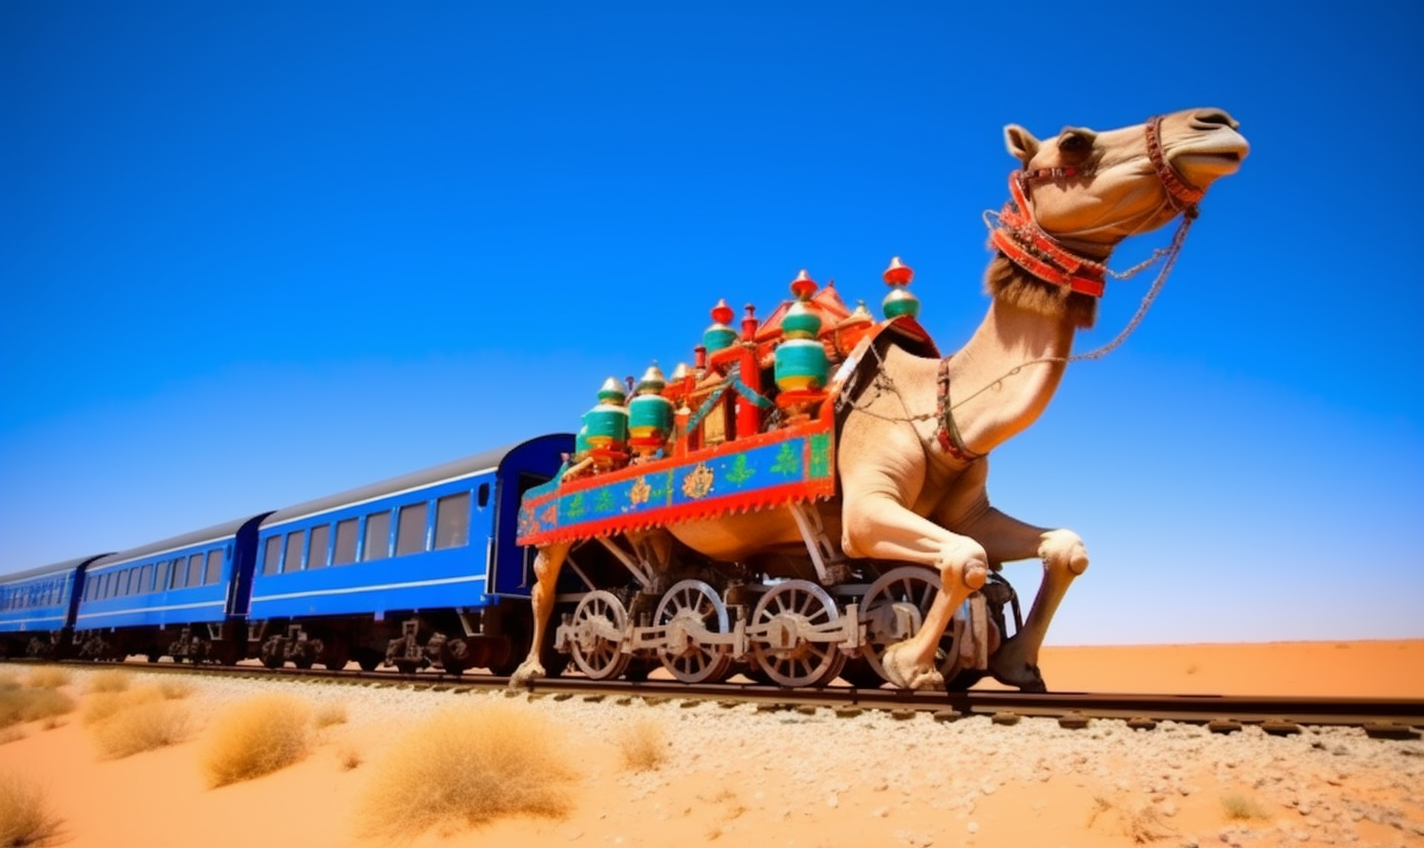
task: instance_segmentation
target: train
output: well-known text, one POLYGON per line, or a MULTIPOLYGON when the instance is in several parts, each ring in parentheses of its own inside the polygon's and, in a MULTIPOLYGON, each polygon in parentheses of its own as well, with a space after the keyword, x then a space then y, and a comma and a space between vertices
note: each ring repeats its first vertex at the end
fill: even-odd
MULTIPOLYGON (((804 274, 792 283, 792 296, 762 321, 750 305, 737 328, 725 301, 717 305, 692 361, 665 377, 654 364, 641 380, 608 378, 577 432, 546 434, 437 467, 132 548, 0 576, 0 654, 104 662, 132 658, 227 665, 257 658, 266 667, 393 669, 406 674, 430 668, 452 675, 475 669, 509 677, 532 654, 549 675, 568 669, 595 679, 644 677, 660 667, 684 683, 719 682, 741 671, 755 681, 787 687, 816 687, 840 677, 858 686, 879 686, 890 680, 878 660, 886 647, 915 633, 940 586, 934 569, 844 557, 836 533, 822 525, 836 494, 835 443, 840 391, 858 379, 854 364, 893 344, 938 357, 905 288, 910 270, 895 260, 884 321, 845 304, 832 284, 821 289, 804 274), (756 556, 721 562, 680 543, 665 529, 688 520, 782 510, 796 516, 800 541, 770 540, 756 556), (575 549, 556 587, 556 626, 538 627, 534 619, 535 556, 552 539, 575 549)), ((949 678, 966 687, 984 674, 994 648, 1022 623, 1013 588, 996 573, 962 605, 943 641, 939 661, 949 678)))
POLYGON ((136 656, 180 662, 232 664, 257 657, 266 666, 345 668, 350 661, 369 671, 387 663, 409 673, 433 665, 453 674, 474 666, 507 673, 528 648, 528 552, 513 544, 520 497, 528 489, 553 477, 574 445, 568 433, 537 436, 509 446, 323 498, 264 512, 127 550, 82 558, 0 576, 0 650, 7 656, 110 661, 136 656))

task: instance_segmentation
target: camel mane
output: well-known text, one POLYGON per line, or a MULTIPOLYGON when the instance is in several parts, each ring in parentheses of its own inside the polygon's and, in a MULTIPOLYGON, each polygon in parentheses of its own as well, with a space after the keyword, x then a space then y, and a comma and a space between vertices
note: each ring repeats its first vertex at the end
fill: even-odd
POLYGON ((985 289, 991 296, 1015 307, 1052 318, 1067 317, 1075 328, 1092 328, 1096 318, 1098 299, 1036 278, 1009 260, 1003 253, 999 252, 993 258, 985 274, 985 289))

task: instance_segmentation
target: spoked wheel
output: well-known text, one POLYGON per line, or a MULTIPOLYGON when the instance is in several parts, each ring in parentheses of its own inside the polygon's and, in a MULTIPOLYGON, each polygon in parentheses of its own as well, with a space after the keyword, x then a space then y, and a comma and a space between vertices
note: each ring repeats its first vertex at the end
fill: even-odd
POLYGON ((584 597, 575 609, 572 620, 575 635, 572 641, 572 658, 580 670, 590 678, 600 680, 617 678, 627 669, 631 656, 621 650, 627 626, 627 610, 616 596, 604 590, 595 590, 584 597))
MULTIPOLYGON (((930 569, 904 565, 888 571, 874 582, 866 592, 861 603, 861 621, 865 624, 866 636, 863 657, 869 667, 888 682, 882 663, 883 654, 889 646, 909 638, 919 631, 925 616, 942 586, 940 574, 930 569)), ((952 621, 940 642, 936 656, 939 669, 948 681, 958 669, 954 640, 955 627, 952 621)))
POLYGON ((757 629, 770 625, 767 635, 752 640, 753 655, 758 666, 773 682, 786 687, 823 687, 839 675, 846 657, 835 644, 828 642, 812 642, 796 635, 803 627, 829 624, 840 620, 840 612, 831 596, 820 586, 805 580, 791 580, 774 587, 763 595, 753 612, 750 625, 757 629))
POLYGON ((700 643, 697 635, 702 631, 725 635, 730 630, 728 610, 715 589, 703 581, 689 579, 676 583, 665 593, 656 610, 654 620, 656 625, 667 628, 665 642, 659 653, 663 666, 678 680, 687 683, 719 682, 727 677, 732 665, 729 645, 700 643))

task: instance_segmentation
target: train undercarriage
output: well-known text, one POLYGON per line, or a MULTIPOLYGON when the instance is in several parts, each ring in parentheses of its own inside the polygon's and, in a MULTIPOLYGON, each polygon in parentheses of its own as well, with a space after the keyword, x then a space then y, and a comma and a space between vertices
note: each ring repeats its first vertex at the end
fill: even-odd
MULTIPOLYGON (((676 679, 688 683, 716 683, 740 672, 759 682, 794 688, 824 686, 839 677, 856 686, 877 687, 888 680, 880 660, 886 648, 915 634, 940 587, 939 573, 919 566, 854 560, 827 562, 808 556, 776 558, 774 566, 704 564, 691 568, 657 568, 646 559, 648 547, 624 538, 587 541, 567 558, 565 566, 583 587, 567 592, 571 579, 560 584, 550 648, 566 656, 579 671, 592 679, 637 678, 660 666, 676 679)), ((940 644, 939 667, 949 687, 965 689, 988 673, 990 656, 1023 625, 1019 603, 1012 586, 995 572, 987 584, 962 606, 940 644)))

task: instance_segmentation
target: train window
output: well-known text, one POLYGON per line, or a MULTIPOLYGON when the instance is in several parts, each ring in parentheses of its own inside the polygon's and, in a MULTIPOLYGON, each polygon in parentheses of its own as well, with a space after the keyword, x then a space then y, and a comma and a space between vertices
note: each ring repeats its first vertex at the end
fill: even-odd
POLYGON ((490 493, 490 485, 487 483, 482 483, 478 488, 478 506, 482 509, 488 505, 490 493))
POLYGON ((172 561, 172 571, 171 588, 176 589, 187 587, 187 577, 186 560, 182 558, 178 558, 172 561))
POLYGON ((189 555, 188 562, 188 568, 187 585, 192 587, 201 585, 203 564, 203 553, 189 555))
POLYGON ((427 503, 423 503, 408 505, 400 508, 397 528, 396 555, 399 556, 426 551, 426 536, 428 507, 427 503))
POLYGON ((366 528, 364 544, 362 555, 362 561, 368 561, 389 557, 390 512, 371 513, 366 518, 366 528))
POLYGON ((305 531, 297 531, 287 535, 286 539, 285 554, 283 569, 283 573, 290 573, 302 570, 302 557, 305 541, 305 531))
POLYGON ((311 537, 307 560, 307 566, 308 570, 325 567, 328 562, 330 525, 322 525, 311 528, 311 537))
POLYGON ((260 569, 263 575, 272 575, 277 573, 280 564, 281 538, 278 534, 267 538, 264 544, 260 569))
POLYGON ((118 580, 118 587, 115 594, 120 597, 125 596, 129 594, 129 589, 130 579, 132 575, 132 569, 125 569, 119 573, 118 580))
POLYGON ((436 505, 436 533, 433 548, 438 549, 464 546, 468 541, 470 510, 470 495, 467 491, 439 499, 436 505))
POLYGON ((358 519, 353 518, 337 522, 335 546, 332 561, 333 565, 342 565, 356 562, 358 531, 358 519))
POLYGON ((154 585, 157 591, 166 591, 169 587, 169 581, 171 573, 171 561, 165 560, 157 564, 156 576, 154 585))
POLYGON ((222 549, 214 549, 207 552, 206 557, 206 571, 204 577, 204 585, 218 582, 221 576, 223 560, 224 558, 222 549))
POLYGON ((152 591, 154 566, 153 564, 144 565, 141 573, 140 586, 140 592, 146 592, 152 591))

